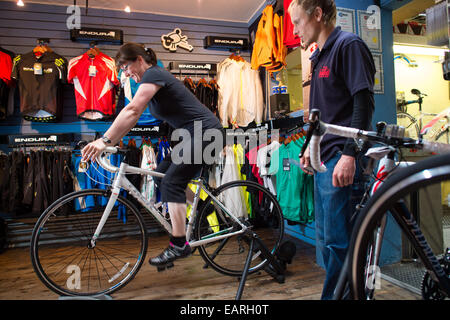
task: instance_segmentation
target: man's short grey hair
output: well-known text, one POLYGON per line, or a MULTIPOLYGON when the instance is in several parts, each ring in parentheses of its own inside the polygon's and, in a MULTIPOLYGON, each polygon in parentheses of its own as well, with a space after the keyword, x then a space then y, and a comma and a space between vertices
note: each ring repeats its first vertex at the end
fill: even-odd
POLYGON ((305 11, 309 15, 311 15, 317 7, 321 8, 323 12, 323 20, 325 24, 335 23, 336 19, 337 12, 336 5, 334 0, 293 0, 288 8, 288 12, 291 14, 292 10, 294 6, 301 6, 305 11))

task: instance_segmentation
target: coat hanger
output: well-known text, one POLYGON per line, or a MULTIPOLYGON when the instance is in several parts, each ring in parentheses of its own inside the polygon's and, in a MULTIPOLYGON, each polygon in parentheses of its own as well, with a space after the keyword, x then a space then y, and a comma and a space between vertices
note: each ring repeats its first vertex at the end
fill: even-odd
POLYGON ((136 142, 134 138, 133 138, 129 140, 128 143, 128 147, 136 147, 136 142))
POLYGON ((37 39, 37 45, 33 50, 34 55, 39 58, 40 57, 47 52, 52 52, 51 48, 47 46, 50 41, 49 39, 39 38, 41 39, 37 39))
POLYGON ((91 58, 93 58, 102 52, 97 48, 97 43, 96 41, 92 41, 90 44, 90 49, 85 53, 91 58))

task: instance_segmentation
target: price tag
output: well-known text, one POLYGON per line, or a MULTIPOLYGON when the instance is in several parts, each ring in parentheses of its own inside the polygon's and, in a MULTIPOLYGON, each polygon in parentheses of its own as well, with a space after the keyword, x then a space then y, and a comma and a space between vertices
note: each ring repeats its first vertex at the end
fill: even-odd
POLYGON ((283 170, 286 171, 290 171, 290 162, 288 158, 284 158, 283 161, 283 170))
POLYGON ((35 63, 33 67, 34 71, 34 74, 37 75, 42 75, 43 73, 42 64, 40 63, 35 63))
POLYGON ((90 66, 89 67, 89 76, 91 77, 95 77, 96 75, 96 66, 92 65, 90 66))

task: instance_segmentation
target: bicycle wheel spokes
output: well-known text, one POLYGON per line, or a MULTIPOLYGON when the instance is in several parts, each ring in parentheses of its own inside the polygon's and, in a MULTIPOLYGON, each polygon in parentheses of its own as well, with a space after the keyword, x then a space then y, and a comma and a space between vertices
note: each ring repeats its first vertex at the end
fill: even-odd
POLYGON ((91 190, 87 192, 76 192, 66 197, 64 201, 59 200, 48 209, 40 218, 33 231, 31 251, 32 260, 35 270, 43 282, 51 289, 60 295, 91 295, 108 294, 118 289, 124 285, 136 274, 144 259, 147 246, 146 233, 141 216, 128 202, 120 198, 107 220, 94 246, 91 245, 92 236, 102 216, 110 195, 102 191, 91 190))
MULTIPOLYGON (((279 245, 283 234, 283 224, 281 210, 275 197, 266 189, 259 185, 250 183, 245 180, 228 184, 219 188, 216 196, 231 214, 257 234, 269 250, 275 252, 279 245)), ((227 275, 238 276, 242 275, 246 259, 249 253, 250 243, 250 237, 246 234, 239 234, 200 246, 200 252, 205 261, 216 270, 227 275)), ((223 210, 218 204, 211 200, 207 200, 199 214, 196 225, 196 233, 197 239, 207 239, 236 232, 242 229, 240 225, 223 210)), ((253 272, 263 267, 267 261, 261 255, 260 249, 256 248, 252 254, 252 261, 249 272, 253 272)))

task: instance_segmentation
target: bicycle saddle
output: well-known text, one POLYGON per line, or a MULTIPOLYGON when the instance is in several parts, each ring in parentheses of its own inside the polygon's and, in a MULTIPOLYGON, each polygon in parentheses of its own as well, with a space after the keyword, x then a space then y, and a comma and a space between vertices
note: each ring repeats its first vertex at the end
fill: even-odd
POLYGON ((419 92, 421 91, 417 89, 413 89, 412 88, 411 93, 420 97, 421 95, 426 96, 427 96, 426 94, 419 92))

